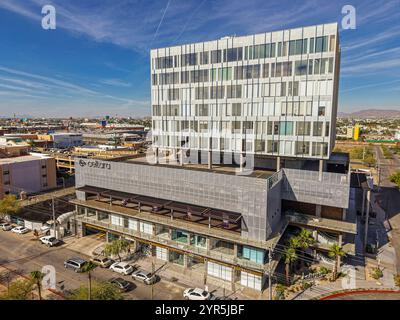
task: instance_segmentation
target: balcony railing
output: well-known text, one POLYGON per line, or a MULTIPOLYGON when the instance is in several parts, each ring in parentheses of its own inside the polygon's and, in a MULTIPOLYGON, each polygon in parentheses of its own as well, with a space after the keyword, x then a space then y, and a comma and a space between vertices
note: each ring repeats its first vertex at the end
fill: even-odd
POLYGON ((185 251, 191 254, 195 254, 213 259, 234 265, 237 265, 259 271, 264 270, 264 265, 236 257, 235 256, 222 253, 216 250, 202 248, 165 238, 165 235, 161 236, 142 232, 128 228, 111 224, 108 220, 97 220, 95 216, 89 217, 82 215, 77 215, 76 219, 86 223, 95 225, 109 230, 118 232, 145 240, 151 241, 171 247, 176 249, 185 251))

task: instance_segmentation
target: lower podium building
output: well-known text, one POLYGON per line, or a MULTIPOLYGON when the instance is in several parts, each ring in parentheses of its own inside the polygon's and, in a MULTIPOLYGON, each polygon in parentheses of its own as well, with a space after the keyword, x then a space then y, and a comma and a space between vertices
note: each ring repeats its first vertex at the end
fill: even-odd
POLYGON ((178 166, 166 164, 150 164, 140 159, 128 160, 124 162, 103 161, 77 158, 75 162, 76 176, 76 200, 71 201, 77 207, 73 222, 76 235, 82 237, 97 232, 105 233, 107 241, 117 238, 127 239, 135 250, 164 261, 202 272, 206 283, 213 279, 222 280, 236 288, 240 286, 262 291, 267 286, 269 274, 273 275, 279 263, 284 246, 286 234, 297 227, 311 229, 316 241, 309 253, 317 259, 329 260, 326 253, 331 243, 337 243, 343 246, 349 254, 354 254, 354 235, 356 231, 356 224, 348 214, 350 186, 349 174, 282 168, 277 172, 255 170, 245 175, 238 175, 233 167, 216 167, 210 170, 198 165, 178 166))

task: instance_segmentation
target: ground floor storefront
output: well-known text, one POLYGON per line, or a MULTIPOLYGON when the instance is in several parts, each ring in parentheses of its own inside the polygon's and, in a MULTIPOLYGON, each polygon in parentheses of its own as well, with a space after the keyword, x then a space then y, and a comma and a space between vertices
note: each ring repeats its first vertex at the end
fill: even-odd
POLYGON ((90 235, 97 233, 108 242, 118 239, 125 239, 131 243, 130 250, 131 254, 145 256, 154 258, 161 262, 181 267, 184 270, 188 270, 197 273, 198 277, 203 279, 203 285, 217 281, 221 282, 223 286, 232 290, 241 287, 252 289, 259 292, 264 291, 268 276, 261 271, 249 270, 242 267, 214 260, 207 257, 194 254, 158 243, 109 230, 89 224, 82 223, 82 231, 77 233, 83 236, 90 235))

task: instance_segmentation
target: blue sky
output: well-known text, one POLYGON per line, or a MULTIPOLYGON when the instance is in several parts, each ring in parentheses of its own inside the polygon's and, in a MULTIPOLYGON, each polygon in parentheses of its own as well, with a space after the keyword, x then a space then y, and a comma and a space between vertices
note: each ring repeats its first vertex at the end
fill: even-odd
POLYGON ((243 35, 330 22, 341 22, 342 16, 341 9, 346 3, 356 7, 356 30, 340 30, 342 54, 339 102, 339 110, 346 112, 369 108, 400 109, 400 0, 376 1, 276 0, 195 0, 160 0, 156 1, 112 0, 0 0, 0 116, 24 115, 37 116, 147 116, 150 112, 149 52, 150 48, 215 39, 227 35, 243 35), (47 4, 53 4, 57 11, 57 30, 44 30, 41 26, 41 7, 47 4))

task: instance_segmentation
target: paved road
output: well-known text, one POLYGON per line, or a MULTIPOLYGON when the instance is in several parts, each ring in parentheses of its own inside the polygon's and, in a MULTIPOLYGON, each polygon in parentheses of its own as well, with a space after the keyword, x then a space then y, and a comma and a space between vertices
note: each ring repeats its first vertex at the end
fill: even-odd
POLYGON ((395 185, 389 180, 389 176, 394 172, 400 169, 400 160, 398 156, 394 154, 393 159, 385 159, 382 150, 380 146, 375 146, 377 161, 381 167, 381 185, 380 194, 378 198, 379 203, 386 213, 392 227, 392 244, 396 251, 397 269, 397 273, 400 274, 400 194, 399 189, 395 188, 395 185))
MULTIPOLYGON (((87 275, 73 272, 72 270, 64 268, 63 264, 66 259, 77 256, 87 259, 90 258, 71 250, 65 245, 52 248, 42 245, 38 241, 33 239, 32 233, 20 235, 9 232, 0 231, 0 264, 26 274, 34 270, 40 270, 45 265, 52 265, 56 268, 57 290, 60 291, 74 289, 87 284, 87 275)), ((154 299, 171 300, 169 299, 177 300, 182 299, 182 288, 168 282, 162 280, 154 286, 154 299)), ((126 294, 126 299, 150 299, 151 295, 151 287, 139 282, 133 282, 137 286, 133 290, 126 294)), ((119 275, 107 269, 96 268, 93 273, 93 279, 103 281, 119 275)), ((123 276, 127 280, 132 281, 131 277, 123 276)))

